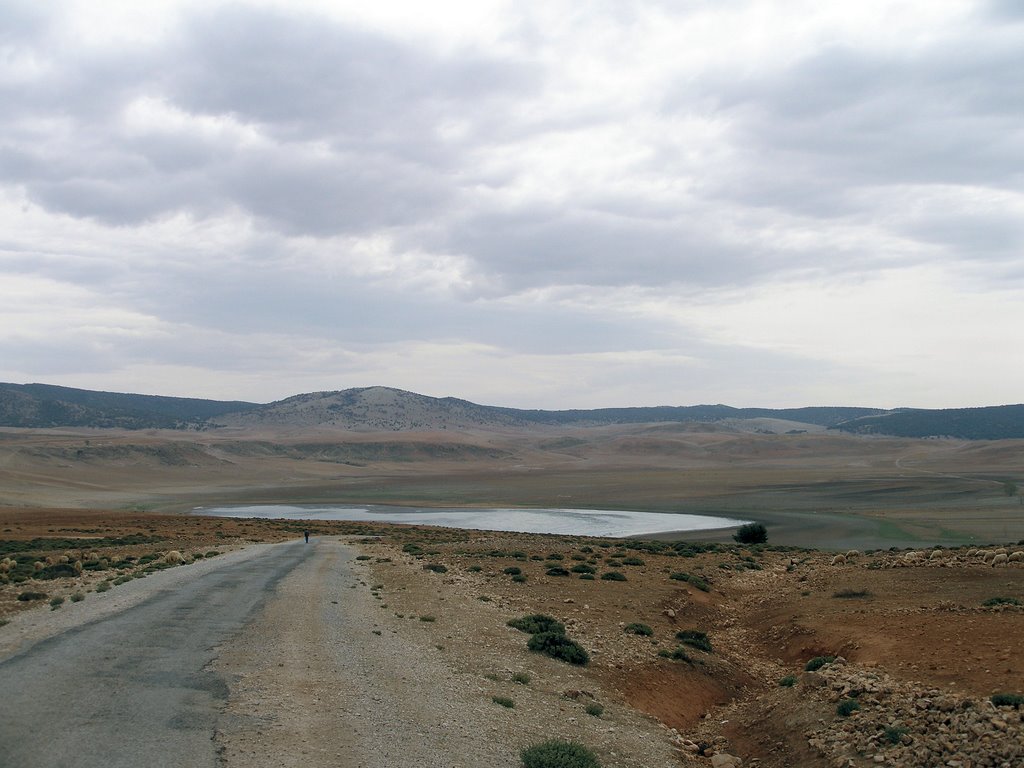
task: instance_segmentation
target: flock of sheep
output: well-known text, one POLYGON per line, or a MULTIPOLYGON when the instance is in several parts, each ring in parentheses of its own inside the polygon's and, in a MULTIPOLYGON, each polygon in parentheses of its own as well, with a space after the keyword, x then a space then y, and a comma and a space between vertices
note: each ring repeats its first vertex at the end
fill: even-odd
MULTIPOLYGON (((963 553, 959 551, 936 549, 930 552, 909 551, 905 553, 894 563, 897 567, 920 565, 937 562, 968 564, 973 562, 995 567, 1012 563, 1024 563, 1024 551, 1011 551, 1006 548, 984 549, 970 549, 963 553)), ((832 566, 844 565, 851 562, 861 554, 856 550, 852 550, 844 554, 836 554, 831 561, 832 566)))

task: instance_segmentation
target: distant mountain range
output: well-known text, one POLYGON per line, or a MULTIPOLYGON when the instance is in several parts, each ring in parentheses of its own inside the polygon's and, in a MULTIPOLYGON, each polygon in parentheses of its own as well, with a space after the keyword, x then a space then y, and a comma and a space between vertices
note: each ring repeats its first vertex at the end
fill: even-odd
POLYGON ((0 426, 34 428, 69 427, 200 430, 228 427, 329 428, 363 431, 415 431, 526 428, 533 426, 594 426, 637 423, 750 423, 755 431, 790 432, 827 428, 858 434, 973 439, 1024 438, 1024 404, 962 409, 905 409, 890 410, 852 407, 738 408, 722 405, 670 406, 551 411, 515 409, 481 405, 455 398, 435 398, 381 386, 304 394, 267 404, 103 392, 39 384, 0 384, 0 426))

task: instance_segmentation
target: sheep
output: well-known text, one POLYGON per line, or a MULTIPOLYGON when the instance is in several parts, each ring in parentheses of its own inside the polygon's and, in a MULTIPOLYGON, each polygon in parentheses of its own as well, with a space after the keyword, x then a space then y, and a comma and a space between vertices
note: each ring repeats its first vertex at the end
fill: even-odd
POLYGON ((74 569, 75 569, 76 573, 81 574, 84 568, 83 562, 80 560, 76 560, 73 565, 74 569))
POLYGON ((1016 551, 1009 555, 1008 556, 1008 562, 1024 562, 1024 551, 1016 551))
POLYGON ((999 548, 994 551, 994 554, 998 555, 1003 554, 1007 555, 1009 554, 1009 550, 1005 548, 999 548))
POLYGON ((1004 554, 996 554, 993 558, 992 563, 992 567, 995 567, 999 565, 1005 565, 1008 561, 1008 555, 1004 554))
POLYGON ((983 563, 990 564, 994 557, 996 556, 994 552, 986 551, 983 556, 983 563))
POLYGON ((942 559, 945 554, 942 550, 936 549, 930 553, 929 558, 931 560, 935 560, 942 559))
POLYGON ((164 562, 173 565, 182 563, 184 559, 181 553, 176 550, 172 550, 167 553, 163 558, 164 562))
POLYGON ((39 561, 35 561, 33 564, 33 569, 37 572, 42 570, 46 567, 46 563, 39 561))
POLYGON ((831 565, 845 565, 847 562, 846 556, 842 554, 837 554, 832 558, 831 565))
POLYGON ((846 552, 846 558, 851 559, 859 556, 860 552, 854 549, 846 552))
POLYGON ((974 557, 978 555, 979 554, 979 550, 975 549, 969 549, 966 553, 967 558, 968 557, 974 557))

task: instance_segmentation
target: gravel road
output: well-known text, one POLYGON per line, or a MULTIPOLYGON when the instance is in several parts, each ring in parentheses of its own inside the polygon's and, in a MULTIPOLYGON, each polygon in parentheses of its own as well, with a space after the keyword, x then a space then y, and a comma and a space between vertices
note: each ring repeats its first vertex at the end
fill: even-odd
POLYGON ((0 720, 0 754, 4 765, 37 768, 106 768, 173 765, 217 766, 216 746, 212 739, 216 718, 228 693, 224 681, 207 668, 215 656, 215 647, 237 634, 282 578, 311 554, 300 542, 254 549, 259 556, 226 558, 223 565, 214 562, 166 571, 130 585, 137 599, 123 598, 124 610, 105 616, 120 587, 107 595, 92 595, 77 608, 97 607, 102 616, 38 642, 0 664, 0 684, 4 713, 0 720))
POLYGON ((5 628, 0 648, 0 764, 25 768, 164 766, 348 768, 517 768, 520 748, 552 736, 584 741, 599 751, 605 768, 659 768, 678 764, 663 727, 619 703, 620 698, 583 670, 525 651, 525 636, 504 625, 512 607, 479 600, 458 581, 425 571, 419 561, 383 559, 379 567, 336 538, 253 547, 134 581, 58 611, 30 611, 5 628), (603 718, 585 715, 583 703, 596 697, 607 705, 603 718), (564 692, 590 689, 581 702, 567 699, 564 692), (529 673, 530 685, 511 683, 512 673, 529 673), (515 699, 514 710, 491 700, 498 695, 515 699))

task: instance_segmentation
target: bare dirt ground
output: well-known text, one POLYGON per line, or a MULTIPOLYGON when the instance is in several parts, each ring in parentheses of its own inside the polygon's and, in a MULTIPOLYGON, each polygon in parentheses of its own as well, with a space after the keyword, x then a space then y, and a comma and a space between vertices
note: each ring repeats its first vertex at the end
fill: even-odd
MULTIPOLYGON (((1019 638, 1024 627, 1024 590, 1024 564, 992 566, 966 548, 908 561, 904 553, 881 550, 832 566, 832 553, 459 531, 417 527, 319 523, 311 527, 326 555, 286 578, 278 593, 234 644, 222 649, 216 663, 230 690, 219 738, 224 765, 515 765, 518 748, 553 735, 583 742, 608 766, 709 765, 699 751, 729 753, 763 766, 902 765, 1021 765, 1024 734, 1019 709, 992 706, 989 696, 1024 692, 1019 638), (505 626, 514 617, 536 613, 553 615, 592 656, 588 667, 575 667, 526 650, 527 635, 505 626), (680 643, 675 634, 683 629, 706 632, 711 652, 680 643), (817 656, 841 657, 812 675, 802 669, 817 656), (851 697, 861 708, 849 718, 837 715, 837 705, 851 697), (651 637, 625 632, 634 622, 650 626, 651 637), (395 730, 411 723, 418 729, 398 742, 395 730), (356 549, 348 553, 333 543, 339 535, 356 549), (607 572, 624 573, 625 582, 602 579, 607 572), (586 713, 588 703, 604 707, 600 717, 586 713), (515 706, 506 709, 491 698, 508 697, 515 706), (782 688, 778 681, 792 674, 796 685, 782 688), (1009 602, 986 607, 993 596, 1009 602)), ((165 539, 105 550, 111 562, 127 552, 179 550, 190 558, 218 542, 225 552, 251 542, 296 537, 296 524, 97 512, 7 510, 0 521, 26 541, 47 536, 147 533, 165 539)), ((0 630, 1 634, 19 631, 27 619, 118 599, 119 590, 146 586, 134 578, 103 593, 76 577, 5 585, 2 611, 30 611, 0 630), (28 588, 55 594, 84 591, 82 604, 26 609, 12 595, 28 588)), ((146 566, 127 566, 117 571, 128 575, 146 566)))

